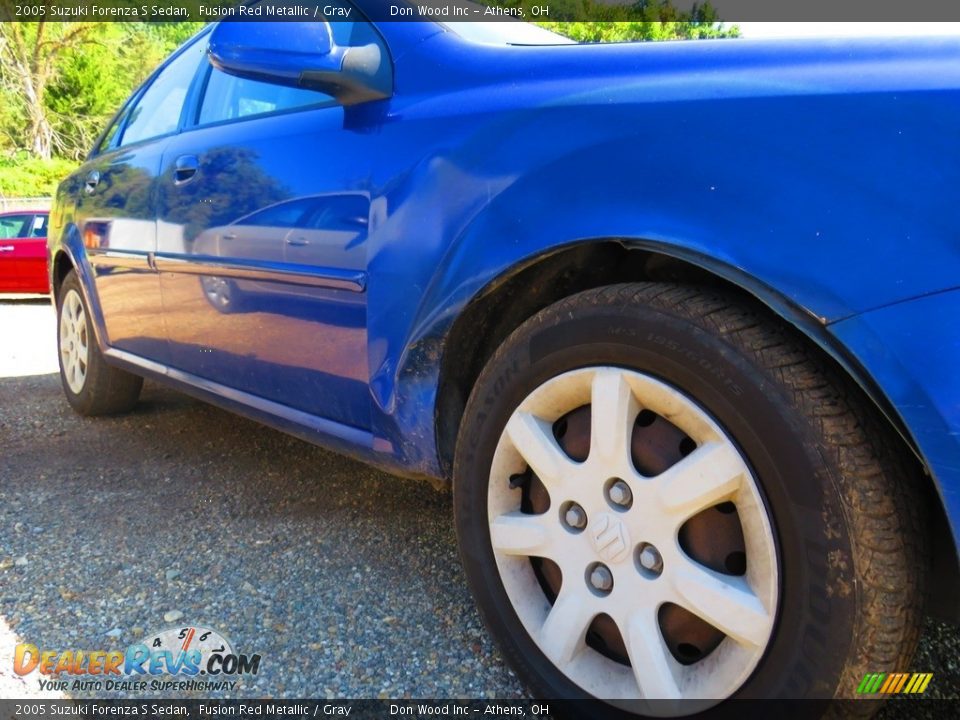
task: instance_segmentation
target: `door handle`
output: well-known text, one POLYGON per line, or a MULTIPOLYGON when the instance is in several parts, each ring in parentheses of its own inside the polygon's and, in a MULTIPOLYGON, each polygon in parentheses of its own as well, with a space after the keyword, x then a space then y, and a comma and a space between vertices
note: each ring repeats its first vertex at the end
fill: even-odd
POLYGON ((285 241, 289 246, 296 247, 301 247, 309 245, 309 240, 303 237, 296 237, 294 238, 289 238, 285 241))
POLYGON ((12 252, 15 250, 15 246, 11 245, 7 245, 9 246, 0 246, 0 252, 12 252))
POLYGON ((85 190, 87 194, 93 194, 100 180, 100 175, 99 171, 95 170, 89 173, 85 182, 85 190))
POLYGON ((199 163, 197 157, 193 155, 184 155, 177 158, 174 167, 174 185, 180 185, 185 184, 194 178, 198 172, 199 168, 199 163))
POLYGON ((227 240, 233 240, 237 238, 237 235, 234 233, 227 233, 222 236, 222 239, 227 240))

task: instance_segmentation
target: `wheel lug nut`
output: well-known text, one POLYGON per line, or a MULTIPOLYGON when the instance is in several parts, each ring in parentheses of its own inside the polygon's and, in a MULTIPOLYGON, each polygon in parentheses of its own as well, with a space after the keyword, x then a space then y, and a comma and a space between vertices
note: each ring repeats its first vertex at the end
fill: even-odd
POLYGON ((567 509, 564 514, 564 521, 572 529, 582 530, 587 525, 587 517, 585 512, 582 507, 573 502, 567 509))
POLYGON ((653 545, 647 544, 642 546, 638 556, 638 561, 642 569, 655 576, 659 576, 663 570, 663 560, 661 554, 653 545))
POLYGON ((632 502, 632 493, 628 485, 622 480, 617 480, 611 484, 608 490, 608 496, 611 502, 622 507, 628 507, 632 502))
POLYGON ((589 575, 589 581, 593 588, 604 593, 609 592, 613 586, 613 577, 611 572, 608 567, 602 564, 598 564, 594 566, 589 575))

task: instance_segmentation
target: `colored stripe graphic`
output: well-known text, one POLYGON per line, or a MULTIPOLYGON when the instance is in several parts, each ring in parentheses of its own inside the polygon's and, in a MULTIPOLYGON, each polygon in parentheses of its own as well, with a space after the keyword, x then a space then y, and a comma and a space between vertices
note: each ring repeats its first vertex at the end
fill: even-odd
POLYGON ((933 677, 933 673, 867 673, 863 678, 856 691, 857 694, 922 694, 927 688, 933 677))
POLYGON ((892 690, 893 693, 900 693, 903 687, 907 681, 909 677, 909 673, 900 673, 899 676, 899 681, 892 690))
POLYGON ((886 680, 881 687, 879 691, 880 693, 885 694, 891 691, 892 686, 896 684, 899 679, 899 675, 894 673, 889 675, 886 680))
POLYGON ((920 694, 924 692, 932 677, 932 673, 918 673, 912 678, 907 691, 911 694, 920 694))

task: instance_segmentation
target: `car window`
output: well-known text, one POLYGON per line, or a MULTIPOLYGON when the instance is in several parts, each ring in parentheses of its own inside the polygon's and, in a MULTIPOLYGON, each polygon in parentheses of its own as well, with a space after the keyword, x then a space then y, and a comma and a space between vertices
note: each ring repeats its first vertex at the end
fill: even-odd
POLYGON ((360 232, 367 226, 369 213, 369 202, 365 197, 357 195, 336 195, 316 199, 309 215, 303 224, 313 229, 333 231, 345 231, 360 232))
POLYGON ((123 146, 170 133, 177 129, 184 101, 195 73, 202 59, 206 46, 206 40, 195 42, 172 60, 153 81, 131 111, 120 144, 123 146))
MULTIPOLYGON (((345 22, 334 19, 330 24, 335 44, 340 47, 356 47, 371 44, 382 44, 379 35, 372 25, 366 22, 345 22)), ((336 7, 349 7, 347 2, 339 2, 336 7)), ((357 10, 351 9, 354 14, 359 14, 357 10)))
POLYGON ((299 225, 302 217, 312 206, 312 202, 308 197, 277 204, 252 214, 236 223, 242 225, 269 227, 295 227, 299 225))
POLYGON ((32 228, 30 232, 30 236, 36 238, 47 237, 47 224, 48 216, 44 214, 44 215, 35 215, 32 222, 32 228))
POLYGON ((25 237, 27 235, 26 230, 26 226, 32 215, 25 214, 21 215, 9 215, 0 217, 0 239, 5 239, 25 237))
POLYGON ((110 146, 118 131, 126 115, 125 113, 124 113, 117 116, 104 134, 102 139, 96 150, 97 153, 105 152, 110 146))
POLYGON ((199 113, 198 124, 206 124, 327 103, 334 103, 333 98, 325 93, 306 89, 289 87, 232 76, 211 67, 199 113))

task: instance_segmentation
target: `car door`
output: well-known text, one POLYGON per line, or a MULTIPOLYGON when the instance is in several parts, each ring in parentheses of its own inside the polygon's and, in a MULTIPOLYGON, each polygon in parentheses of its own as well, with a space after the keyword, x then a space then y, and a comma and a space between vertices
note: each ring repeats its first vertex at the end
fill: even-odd
POLYGON ((166 337, 158 277, 152 266, 153 254, 157 248, 156 193, 163 150, 172 135, 178 131, 185 100, 203 56, 204 43, 201 37, 185 46, 158 70, 106 135, 97 152, 80 171, 84 185, 76 204, 76 218, 92 270, 97 301, 102 315, 109 346, 165 363, 168 358, 166 337))
POLYGON ((38 212, 33 215, 27 229, 27 236, 21 240, 19 249, 21 257, 20 271, 23 283, 23 292, 45 294, 49 292, 49 286, 46 261, 46 247, 48 216, 48 212, 38 212))
POLYGON ((25 244, 29 230, 32 225, 34 215, 31 212, 0 214, 0 292, 24 292, 26 281, 24 264, 26 252, 25 244))
MULTIPOLYGON (((357 222, 349 241, 311 226, 317 197, 349 193, 362 198, 361 207, 368 209, 370 167, 357 159, 370 156, 362 151, 371 141, 367 134, 346 130, 344 109, 323 93, 233 77, 210 67, 197 103, 195 128, 172 139, 164 152, 158 222, 183 228, 183 247, 161 239, 157 254, 173 366, 201 378, 350 427, 365 429, 370 425, 369 377, 367 356, 365 273, 367 217, 357 222), (231 302, 212 301, 218 292, 230 293, 231 302)), ((362 43, 380 37, 368 26, 362 43)))

